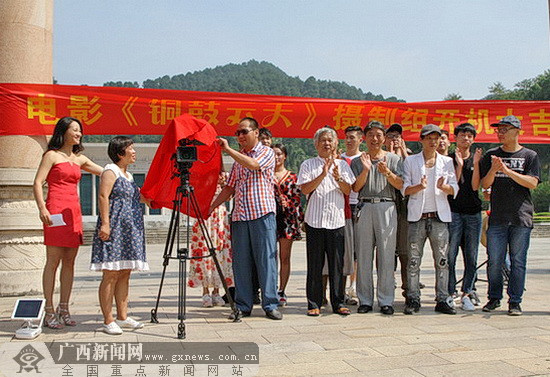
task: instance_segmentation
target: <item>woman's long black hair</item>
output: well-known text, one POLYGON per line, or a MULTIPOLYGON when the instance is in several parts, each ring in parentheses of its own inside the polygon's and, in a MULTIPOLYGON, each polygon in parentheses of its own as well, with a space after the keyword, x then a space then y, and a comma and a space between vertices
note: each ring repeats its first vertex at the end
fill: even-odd
MULTIPOLYGON (((70 117, 62 117, 57 123, 54 129, 53 135, 48 144, 47 150, 59 150, 63 146, 64 142, 64 137, 67 130, 72 122, 77 122, 80 128, 81 134, 83 134, 82 129, 82 124, 78 119, 70 117)), ((73 153, 77 154, 85 149, 82 144, 82 136, 78 145, 73 145, 73 153)))

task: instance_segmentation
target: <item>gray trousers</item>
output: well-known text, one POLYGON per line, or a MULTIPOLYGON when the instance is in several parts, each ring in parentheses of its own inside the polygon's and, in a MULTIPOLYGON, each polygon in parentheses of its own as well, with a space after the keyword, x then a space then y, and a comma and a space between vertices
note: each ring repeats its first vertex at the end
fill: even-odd
POLYGON ((355 225, 357 264, 357 274, 356 287, 360 305, 368 305, 373 306, 374 299, 373 268, 374 255, 376 247, 377 289, 377 297, 379 306, 393 306, 395 292, 394 283, 394 277, 397 224, 397 212, 394 202, 383 202, 381 203, 365 203, 361 210, 359 218, 355 225))
POLYGON ((422 219, 416 222, 410 222, 408 230, 409 250, 408 281, 407 298, 410 300, 420 300, 420 292, 419 283, 420 267, 426 240, 428 238, 433 252, 433 256, 436 274, 436 298, 437 302, 446 300, 449 296, 448 287, 449 270, 448 263, 448 246, 449 240, 448 223, 442 222, 437 218, 430 218, 426 219, 422 219))

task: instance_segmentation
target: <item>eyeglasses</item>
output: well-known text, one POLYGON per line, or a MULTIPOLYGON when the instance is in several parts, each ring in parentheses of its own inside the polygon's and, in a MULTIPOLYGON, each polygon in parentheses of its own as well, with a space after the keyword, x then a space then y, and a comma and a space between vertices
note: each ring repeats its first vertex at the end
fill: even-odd
POLYGON ((509 131, 516 128, 517 127, 500 127, 497 129, 497 133, 500 134, 505 134, 509 131))
POLYGON ((252 131, 253 130, 245 128, 243 129, 238 130, 235 132, 235 136, 237 136, 237 137, 241 135, 242 133, 242 135, 246 135, 252 131))
POLYGON ((388 134, 387 133, 386 138, 391 139, 397 139, 401 137, 401 135, 397 134, 388 134))

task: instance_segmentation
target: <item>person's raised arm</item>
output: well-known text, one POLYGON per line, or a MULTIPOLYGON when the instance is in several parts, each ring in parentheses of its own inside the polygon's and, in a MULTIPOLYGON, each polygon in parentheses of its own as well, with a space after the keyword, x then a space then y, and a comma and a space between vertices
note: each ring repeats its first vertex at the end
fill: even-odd
POLYGON ((99 232, 99 238, 104 241, 108 240, 110 236, 110 212, 109 197, 112 191, 112 189, 116 180, 116 174, 111 170, 106 170, 101 174, 99 192, 98 198, 99 200, 99 214, 101 221, 101 226, 99 232))
POLYGON ((223 151, 224 151, 238 163, 244 167, 253 170, 260 170, 260 166, 259 162, 255 159, 251 157, 247 156, 240 152, 235 150, 230 147, 227 140, 223 138, 218 138, 218 141, 223 151))
POLYGON ((334 158, 331 156, 330 158, 326 158, 325 161, 321 174, 312 180, 312 181, 301 184, 300 188, 303 194, 307 196, 315 190, 326 176, 327 176, 330 166, 330 165, 334 163, 334 158))
POLYGON ((365 184, 370 171, 372 167, 372 162, 369 155, 365 152, 362 152, 360 158, 359 156, 362 166, 362 170, 360 174, 356 176, 356 180, 352 186, 353 192, 358 192, 362 189, 365 184))
POLYGON ((483 153, 481 148, 476 148, 473 158, 473 170, 471 186, 473 191, 478 191, 481 183, 480 174, 480 164, 482 156, 482 152, 483 153))
POLYGON ((80 157, 84 158, 84 162, 81 166, 81 169, 86 171, 92 174, 99 175, 101 175, 103 171, 103 168, 95 163, 90 159, 83 155, 80 157))

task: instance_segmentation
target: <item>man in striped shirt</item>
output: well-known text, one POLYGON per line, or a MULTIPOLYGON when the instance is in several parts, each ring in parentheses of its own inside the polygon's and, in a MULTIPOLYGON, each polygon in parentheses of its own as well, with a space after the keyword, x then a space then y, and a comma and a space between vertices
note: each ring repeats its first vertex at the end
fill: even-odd
POLYGON ((233 150, 223 138, 218 139, 223 150, 235 160, 227 184, 211 205, 211 211, 235 194, 235 204, 233 212, 231 229, 233 256, 233 266, 235 285, 235 301, 242 316, 249 316, 252 310, 254 293, 252 279, 253 269, 256 267, 262 295, 262 306, 268 318, 276 320, 282 319, 282 314, 278 310, 277 282, 275 201, 273 184, 274 178, 275 156, 273 150, 259 142, 258 123, 254 118, 242 118, 235 134, 241 147, 240 151, 233 150))

